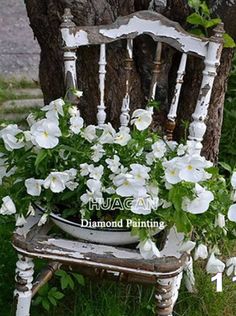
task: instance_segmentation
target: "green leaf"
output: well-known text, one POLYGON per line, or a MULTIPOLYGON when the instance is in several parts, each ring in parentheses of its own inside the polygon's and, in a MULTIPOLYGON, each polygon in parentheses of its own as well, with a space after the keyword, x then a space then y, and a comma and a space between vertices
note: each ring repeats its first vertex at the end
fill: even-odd
POLYGON ((190 29, 190 33, 191 33, 198 36, 203 37, 206 35, 202 32, 203 31, 198 28, 196 28, 191 30, 190 29))
POLYGON ((77 274, 78 273, 73 273, 74 278, 75 278, 80 285, 84 286, 85 285, 85 281, 83 275, 77 274))
POLYGON ((56 306, 57 304, 57 302, 53 296, 48 296, 48 299, 53 306, 56 306))
POLYGON ((54 292, 53 293, 53 297, 58 300, 62 299, 64 296, 64 294, 58 291, 54 292))
POLYGON ((187 17, 187 21, 189 24, 196 25, 202 25, 203 27, 204 23, 203 18, 197 13, 193 13, 187 17))
POLYGON ((43 308, 48 311, 49 311, 50 307, 50 304, 48 299, 47 298, 43 298, 42 303, 43 308))
POLYGON ((38 292, 39 295, 42 296, 46 296, 48 292, 49 287, 47 283, 41 287, 38 292))
POLYGON ((184 211, 176 211, 175 218, 175 225, 177 229, 178 232, 188 233, 191 232, 192 226, 190 221, 187 215, 184 211))
POLYGON ((234 40, 229 34, 225 33, 223 36, 224 40, 224 47, 227 48, 232 48, 236 47, 235 41, 234 40))
POLYGON ((192 8, 196 10, 198 10, 201 4, 201 0, 188 0, 188 5, 192 8))
POLYGON ((216 19, 211 19, 206 21, 204 25, 207 29, 208 28, 218 25, 220 22, 221 24, 221 19, 219 18, 214 18, 216 19))
POLYGON ((207 16, 209 17, 210 15, 210 11, 208 7, 208 6, 205 1, 204 2, 200 4, 200 8, 201 8, 203 13, 207 16))
POLYGON ((42 150, 41 149, 37 155, 35 162, 35 166, 37 169, 39 165, 47 156, 47 151, 43 149, 42 150))
POLYGON ((218 164, 224 169, 230 172, 231 174, 232 170, 231 166, 224 162, 219 162, 218 164))

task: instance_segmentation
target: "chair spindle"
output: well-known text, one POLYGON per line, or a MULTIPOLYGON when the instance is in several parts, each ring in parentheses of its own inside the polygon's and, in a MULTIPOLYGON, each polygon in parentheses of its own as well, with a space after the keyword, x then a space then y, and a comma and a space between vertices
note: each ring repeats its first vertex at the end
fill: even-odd
POLYGON ((149 100, 154 100, 155 98, 156 91, 157 85, 158 75, 160 74, 161 68, 161 61, 162 47, 162 43, 158 41, 156 49, 155 56, 153 63, 152 77, 151 82, 149 94, 149 100))
POLYGON ((125 65, 126 75, 125 79, 126 81, 126 86, 125 97, 123 98, 121 112, 120 118, 120 122, 121 126, 128 126, 130 119, 130 113, 129 115, 130 107, 130 78, 132 69, 133 55, 133 41, 132 39, 128 39, 127 42, 127 57, 125 61, 125 65))
POLYGON ((98 126, 103 126, 105 122, 106 118, 106 114, 105 109, 106 109, 105 104, 105 85, 106 65, 106 48, 105 44, 101 44, 100 47, 100 51, 99 70, 99 81, 100 99, 100 103, 98 106, 98 111, 97 116, 98 126))

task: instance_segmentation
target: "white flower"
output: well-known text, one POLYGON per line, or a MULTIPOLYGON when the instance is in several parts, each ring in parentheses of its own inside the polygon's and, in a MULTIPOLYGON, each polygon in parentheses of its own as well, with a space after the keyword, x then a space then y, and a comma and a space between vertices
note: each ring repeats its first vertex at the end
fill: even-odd
POLYGON ((36 120, 33 114, 34 113, 30 113, 27 117, 26 120, 28 124, 30 127, 37 122, 36 121, 36 120))
POLYGON ((66 187, 66 183, 70 180, 70 178, 67 172, 51 172, 47 178, 45 179, 44 184, 43 183, 45 189, 51 188, 50 189, 51 191, 55 193, 59 193, 64 191, 66 187))
POLYGON ((118 144, 122 146, 126 146, 130 139, 131 139, 130 130, 128 127, 125 127, 123 126, 119 128, 119 132, 115 134, 114 139, 114 143, 118 144))
POLYGON ((99 204, 100 204, 103 202, 103 198, 101 190, 101 182, 98 180, 93 179, 89 179, 86 184, 87 184, 88 190, 85 191, 87 192, 80 197, 80 198, 83 203, 86 204, 90 201, 93 201, 99 204))
POLYGON ((58 121, 54 120, 43 119, 32 125, 31 130, 32 138, 32 142, 42 148, 47 148, 45 149, 54 148, 59 142, 58 137, 60 137, 61 133, 60 129, 58 125, 58 121))
POLYGON ((31 178, 25 180, 25 184, 27 191, 28 194, 32 196, 40 196, 41 192, 41 186, 43 185, 44 181, 44 180, 37 179, 31 178))
POLYGON ((206 258, 207 260, 208 255, 208 251, 206 246, 202 244, 200 244, 195 251, 194 258, 194 260, 198 260, 200 258, 205 260, 206 258))
POLYGON ((35 216, 35 210, 31 203, 30 202, 28 209, 27 216, 35 216))
POLYGON ((139 214, 146 215, 150 214, 152 210, 155 206, 156 205, 156 201, 152 199, 149 195, 147 195, 142 197, 142 196, 135 197, 132 201, 131 207, 131 211, 136 214, 139 214))
POLYGON ((116 132, 115 130, 109 122, 108 124, 104 124, 102 128, 100 129, 104 131, 103 132, 99 139, 99 142, 102 144, 110 144, 114 143, 114 139, 116 132))
POLYGON ((80 112, 78 108, 76 107, 78 106, 70 106, 68 110, 68 112, 70 115, 72 117, 76 116, 80 116, 80 112))
POLYGON ((64 107, 65 103, 61 98, 58 99, 53 101, 48 104, 50 105, 47 105, 42 108, 42 111, 44 111, 48 112, 47 115, 48 118, 57 117, 58 119, 58 114, 61 114, 59 115, 64 116, 63 105, 64 107))
POLYGON ((78 116, 74 116, 70 118, 70 130, 75 134, 79 134, 81 129, 83 126, 84 121, 83 118, 77 115, 78 116))
POLYGON ((96 130, 96 126, 94 125, 88 125, 85 129, 81 131, 81 136, 87 140, 87 141, 92 142, 97 139, 96 130))
POLYGON ((83 91, 78 90, 74 90, 73 93, 76 97, 77 95, 77 98, 79 98, 83 96, 83 91))
POLYGON ((185 157, 181 157, 179 161, 181 165, 181 168, 179 173, 179 177, 183 180, 185 181, 197 183, 198 182, 203 181, 203 180, 205 176, 205 172, 204 168, 208 167, 208 165, 206 161, 200 156, 183 156, 185 157))
POLYGON ((194 193, 195 193, 197 197, 195 199, 191 200, 187 198, 184 198, 183 201, 182 206, 183 210, 193 214, 199 214, 203 213, 207 211, 211 202, 214 200, 214 196, 213 193, 207 190, 198 184, 195 185, 194 193))
POLYGON ((84 164, 80 164, 80 174, 81 176, 85 176, 89 175, 90 170, 90 166, 94 166, 92 165, 90 165, 86 163, 82 163, 84 164))
POLYGON ((231 257, 233 258, 228 259, 226 263, 226 267, 228 268, 226 272, 229 277, 231 274, 236 275, 236 257, 231 257))
POLYGON ((138 109, 133 112, 132 117, 131 124, 134 124, 139 131, 140 131, 144 130, 148 128, 152 122, 153 109, 154 108, 150 107, 146 110, 142 109, 138 109))
POLYGON ((25 225, 27 222, 24 216, 22 215, 16 215, 16 225, 17 227, 25 225))
POLYGON ((152 148, 154 157, 159 159, 164 157, 165 153, 166 153, 167 149, 165 142, 162 140, 160 140, 156 142, 152 145, 152 148))
POLYGON ((231 178, 231 184, 234 190, 235 189, 236 191, 236 172, 233 172, 233 174, 231 178))
POLYGON ((115 176, 113 180, 114 185, 117 187, 116 192, 119 195, 123 197, 136 196, 139 194, 141 195, 145 195, 146 193, 146 189, 143 187, 139 185, 137 185, 136 180, 135 180, 133 175, 129 174, 120 174, 116 176, 115 176))
POLYGON ((131 169, 130 174, 133 175, 133 176, 135 180, 138 185, 144 185, 147 179, 148 180, 150 178, 148 172, 150 172, 151 169, 148 167, 144 166, 140 164, 132 164, 130 165, 131 169))
POLYGON ((177 149, 177 154, 178 156, 182 156, 186 153, 187 147, 187 145, 180 144, 177 149))
POLYGON ((234 205, 231 205, 228 211, 228 219, 231 221, 236 222, 236 204, 232 204, 234 205))
POLYGON ((90 165, 89 168, 89 174, 90 178, 92 178, 96 180, 100 180, 102 178, 104 170, 104 167, 101 165, 97 167, 95 167, 92 165, 90 165))
POLYGON ((179 250, 180 253, 187 252, 189 255, 190 253, 194 248, 196 246, 196 242, 193 242, 189 240, 184 242, 183 242, 179 249, 179 250))
POLYGON ((223 262, 216 258, 214 253, 212 253, 209 259, 206 267, 207 273, 212 274, 222 273, 223 272, 225 268, 225 264, 223 262))
POLYGON ((117 173, 117 172, 119 169, 120 165, 121 165, 119 156, 115 155, 114 155, 113 159, 108 158, 104 161, 107 163, 108 167, 113 173, 117 173))
POLYGON ((168 183, 172 184, 176 184, 180 182, 181 182, 181 180, 179 176, 179 169, 174 165, 171 166, 166 169, 165 170, 165 179, 166 179, 168 183))
POLYGON ((161 256, 160 252, 156 246, 156 244, 150 239, 145 239, 147 240, 142 241, 138 244, 137 248, 139 248, 141 256, 145 259, 149 260, 155 258, 155 257, 159 257, 161 256))
POLYGON ((215 227, 219 226, 220 228, 224 228, 225 226, 225 216, 223 214, 219 213, 215 218, 215 227))
POLYGON ((152 165, 154 163, 155 159, 153 152, 150 152, 146 154, 146 162, 148 165, 152 165))
POLYGON ((11 215, 16 213, 16 208, 14 203, 10 197, 11 196, 5 196, 2 200, 3 203, 2 204, 0 210, 0 215, 11 215))
POLYGON ((93 152, 91 159, 95 162, 98 162, 103 156, 105 152, 105 150, 104 150, 102 145, 100 144, 96 144, 90 148, 94 151, 93 152))
POLYGON ((48 214, 44 213, 40 219, 38 223, 38 226, 42 226, 43 225, 47 222, 48 214))
POLYGON ((18 128, 19 127, 15 124, 11 124, 9 125, 0 131, 0 137, 3 139, 5 147, 8 151, 12 151, 15 149, 19 149, 24 147, 24 140, 23 133, 21 138, 17 138, 16 136, 21 133, 22 133, 22 130, 18 128))

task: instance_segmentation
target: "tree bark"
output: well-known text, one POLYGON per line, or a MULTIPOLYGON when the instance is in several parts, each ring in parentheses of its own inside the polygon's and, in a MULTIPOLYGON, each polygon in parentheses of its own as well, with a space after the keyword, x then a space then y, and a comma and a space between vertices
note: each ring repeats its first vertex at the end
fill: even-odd
MULTIPOLYGON (((65 89, 63 75, 63 58, 61 49, 60 24, 64 8, 70 7, 74 16, 74 22, 78 25, 95 25, 108 24, 114 22, 118 16, 130 14, 135 11, 148 9, 151 0, 85 0, 25 0, 27 10, 31 26, 41 48, 40 75, 40 82, 46 103, 61 96, 65 95, 65 89)), ((217 161, 223 113, 224 96, 226 91, 226 84, 230 69, 232 54, 232 50, 226 49, 223 54, 221 63, 215 83, 209 113, 209 118, 207 123, 208 129, 204 141, 204 155, 213 161, 217 161)), ((78 53, 78 77, 79 87, 84 93, 80 106, 81 112, 87 123, 96 123, 96 107, 98 103, 98 48, 79 48, 78 53)), ((124 64, 125 48, 124 43, 119 42, 109 45, 106 84, 106 102, 108 119, 117 127, 125 85, 125 68, 124 64)), ((134 64, 132 73, 131 112, 134 108, 144 106, 148 95, 148 88, 150 83, 152 64, 155 48, 153 41, 147 36, 141 36, 135 41, 134 50, 134 64)), ((156 113, 156 125, 163 126, 173 92, 173 88, 180 56, 172 49, 164 46, 163 60, 156 98, 161 101, 161 112, 156 113)), ((181 96, 180 111, 175 135, 178 140, 183 134, 181 127, 182 120, 190 121, 197 97, 201 79, 201 72, 203 65, 197 66, 196 58, 189 58, 185 82, 181 96)), ((185 0, 159 1, 155 0, 151 3, 167 17, 178 22, 186 28, 186 17, 190 12, 185 0), (167 2, 167 7, 163 8, 161 4, 167 2)), ((227 20, 228 16, 221 8, 221 0, 220 5, 214 7, 215 12, 221 15, 223 20, 227 20)), ((229 13, 236 8, 236 4, 230 7, 229 13)), ((236 30, 234 29, 235 34, 230 34, 236 37, 236 30)))

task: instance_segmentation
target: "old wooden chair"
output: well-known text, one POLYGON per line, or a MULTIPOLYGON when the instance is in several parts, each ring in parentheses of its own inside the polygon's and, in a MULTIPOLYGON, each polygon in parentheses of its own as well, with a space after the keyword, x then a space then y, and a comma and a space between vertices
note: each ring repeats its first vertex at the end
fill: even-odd
MULTIPOLYGON (((182 234, 177 234, 174 228, 170 231, 165 245, 161 253, 163 257, 153 260, 144 260, 137 251, 132 249, 87 243, 88 242, 51 237, 48 225, 41 228, 37 226, 40 215, 28 218, 27 224, 23 227, 17 229, 13 238, 13 245, 19 255, 16 271, 16 286, 15 295, 17 302, 16 316, 29 316, 31 299, 40 287, 51 278, 55 270, 63 266, 77 267, 80 272, 95 277, 111 277, 123 281, 156 284, 156 302, 157 308, 156 312, 158 316, 168 316, 172 315, 174 305, 178 296, 178 292, 184 269, 186 269, 191 279, 191 261, 188 254, 180 252, 180 248, 183 238, 182 234), (32 258, 42 258, 50 262, 46 269, 33 281, 34 266, 32 258)), ((76 65, 76 51, 80 46, 89 45, 100 45, 99 78, 100 103, 98 107, 97 119, 100 126, 106 121, 106 115, 104 97, 106 66, 106 44, 122 39, 127 41, 126 78, 126 89, 121 110, 120 122, 122 126, 128 126, 130 117, 129 113, 130 95, 130 74, 132 66, 133 46, 133 39, 140 34, 146 34, 152 37, 157 44, 156 54, 155 58, 149 98, 154 99, 156 91, 156 85, 161 59, 161 47, 162 43, 170 45, 182 53, 182 57, 177 74, 174 96, 170 106, 167 123, 167 139, 172 139, 179 100, 188 55, 194 55, 204 60, 205 66, 203 73, 202 82, 195 110, 192 116, 193 120, 190 126, 189 139, 196 142, 196 152, 200 154, 202 146, 202 141, 206 128, 204 121, 207 115, 214 79, 219 62, 223 45, 222 36, 224 32, 221 24, 214 31, 214 35, 208 39, 195 37, 182 29, 179 24, 171 21, 159 14, 149 11, 142 11, 120 18, 113 24, 104 26, 78 27, 72 22, 72 16, 69 9, 66 9, 61 27, 64 49, 65 75, 67 88, 77 88, 76 65)))

